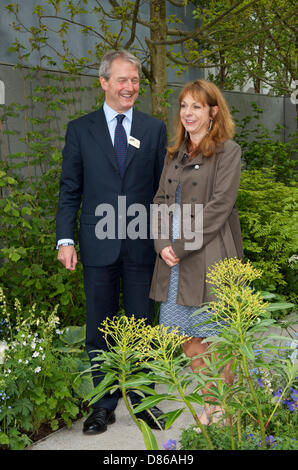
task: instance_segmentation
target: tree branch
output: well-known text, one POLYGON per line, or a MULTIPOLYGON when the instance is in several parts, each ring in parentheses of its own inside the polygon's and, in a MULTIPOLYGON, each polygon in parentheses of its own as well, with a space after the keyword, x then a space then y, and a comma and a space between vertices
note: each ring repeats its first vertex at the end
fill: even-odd
POLYGON ((67 22, 91 31, 92 32, 97 36, 101 38, 104 42, 108 42, 111 47, 113 45, 109 43, 106 38, 91 27, 67 18, 62 17, 58 16, 48 15, 41 15, 40 18, 46 18, 59 19, 59 20, 67 22))
POLYGON ((181 2, 174 0, 168 0, 169 2, 170 3, 175 6, 178 7, 185 7, 185 4, 182 2, 181 2))
POLYGON ((136 0, 135 4, 134 9, 132 20, 131 30, 131 34, 130 38, 126 43, 124 47, 126 49, 128 49, 134 41, 135 37, 137 20, 138 16, 138 12, 140 3, 140 0, 136 0))
MULTIPOLYGON (((241 0, 235 4, 227 10, 217 17, 211 22, 201 28, 197 28, 189 32, 185 33, 184 31, 171 29, 171 35, 175 35, 175 30, 177 36, 180 36, 180 39, 170 41, 168 40, 152 42, 152 45, 171 45, 180 44, 190 39, 195 39, 200 37, 204 31, 212 28, 216 24, 229 15, 236 8, 244 2, 241 0)), ((239 13, 245 10, 260 0, 253 0, 236 13, 239 13)))

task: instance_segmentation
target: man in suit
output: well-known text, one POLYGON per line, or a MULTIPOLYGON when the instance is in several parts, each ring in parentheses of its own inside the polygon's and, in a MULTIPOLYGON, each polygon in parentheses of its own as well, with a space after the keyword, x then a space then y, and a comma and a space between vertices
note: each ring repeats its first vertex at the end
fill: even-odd
MULTIPOLYGON (((102 59, 99 72, 101 86, 105 93, 105 102, 101 108, 69 123, 67 130, 64 149, 58 209, 56 218, 58 259, 69 270, 74 270, 77 263, 77 258, 74 242, 74 229, 78 210, 82 206, 79 236, 81 261, 83 265, 86 300, 86 348, 91 361, 95 354, 91 351, 107 348, 105 342, 98 330, 99 324, 108 316, 112 317, 117 313, 121 278, 125 312, 128 317, 134 314, 136 318, 143 317, 152 322, 153 305, 149 297, 149 292, 154 265, 155 254, 149 226, 146 238, 130 239, 124 235, 129 219, 118 213, 119 197, 126 202, 127 207, 135 203, 144 205, 148 211, 148 226, 149 224, 149 207, 157 190, 165 156, 166 146, 166 127, 162 121, 135 110, 133 106, 138 95, 141 65, 138 59, 126 50, 108 52, 102 59), (115 210, 115 237, 105 238, 97 236, 96 227, 100 219, 97 208, 102 204, 107 204, 115 210)), ((99 433, 107 430, 107 425, 116 421, 114 412, 120 394, 116 392, 105 396, 93 405, 93 411, 84 424, 83 432, 88 433, 99 433)), ((136 414, 154 428, 158 428, 152 415, 157 419, 163 412, 155 407, 148 412, 136 414)), ((96 372, 92 374, 95 387, 104 377, 96 372)), ((130 398, 134 405, 141 399, 138 395, 131 393, 130 398)), ((165 420, 160 418, 161 427, 164 428, 165 420)))

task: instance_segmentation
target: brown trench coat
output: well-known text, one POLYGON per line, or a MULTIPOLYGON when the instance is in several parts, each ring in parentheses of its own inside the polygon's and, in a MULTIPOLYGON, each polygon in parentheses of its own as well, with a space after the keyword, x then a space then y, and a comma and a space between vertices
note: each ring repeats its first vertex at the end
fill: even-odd
MULTIPOLYGON (((181 186, 181 220, 183 220, 183 204, 191 204, 191 228, 194 232, 195 227, 194 222, 195 204, 203 204, 203 233, 201 248, 193 250, 185 249, 185 242, 191 241, 183 237, 183 229, 181 229, 181 238, 176 240, 172 244, 170 232, 168 239, 161 239, 160 235, 154 241, 157 256, 151 285, 150 298, 159 301, 167 301, 171 268, 164 261, 159 254, 164 247, 171 245, 175 253, 180 259, 177 304, 191 306, 197 306, 215 299, 210 292, 211 284, 205 282, 208 267, 220 260, 236 257, 242 259, 243 255, 240 224, 237 210, 235 206, 240 179, 241 167, 241 150, 239 145, 232 140, 228 140, 210 157, 204 157, 200 154, 190 161, 186 152, 186 143, 184 142, 173 159, 166 157, 159 187, 154 199, 154 204, 165 204, 169 206, 175 202, 176 190, 179 182, 181 186)), ((156 230, 160 234, 160 224, 156 230)))

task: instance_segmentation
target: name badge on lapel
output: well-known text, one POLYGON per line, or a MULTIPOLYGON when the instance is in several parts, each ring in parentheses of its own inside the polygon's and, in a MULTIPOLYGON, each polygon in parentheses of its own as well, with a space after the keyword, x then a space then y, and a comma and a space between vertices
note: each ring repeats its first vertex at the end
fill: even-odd
POLYGON ((137 139, 131 136, 130 136, 128 140, 128 144, 129 144, 137 148, 140 148, 140 141, 137 139))

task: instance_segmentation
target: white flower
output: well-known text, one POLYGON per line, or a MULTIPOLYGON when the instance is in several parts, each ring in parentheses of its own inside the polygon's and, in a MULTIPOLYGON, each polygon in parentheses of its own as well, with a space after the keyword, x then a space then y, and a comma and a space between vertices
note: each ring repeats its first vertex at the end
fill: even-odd
POLYGON ((22 359, 20 359, 19 358, 18 363, 22 363, 22 359))
POLYGON ((45 354, 42 355, 42 360, 46 359, 45 358, 45 354))
POLYGON ((35 373, 39 373, 41 371, 41 367, 39 366, 35 368, 34 371, 35 373))
POLYGON ((24 340, 23 345, 26 346, 27 342, 25 341, 24 340))
POLYGON ((298 262, 298 255, 295 254, 291 256, 288 260, 288 262, 289 266, 294 267, 292 266, 298 262))
POLYGON ((31 348, 34 349, 35 349, 36 345, 35 341, 32 341, 31 344, 31 348))
POLYGON ((33 353, 32 357, 38 357, 39 355, 39 351, 38 353, 37 351, 33 353))
POLYGON ((5 351, 8 347, 7 343, 5 342, 7 341, 1 341, 0 344, 0 364, 3 364, 4 362, 5 351))

